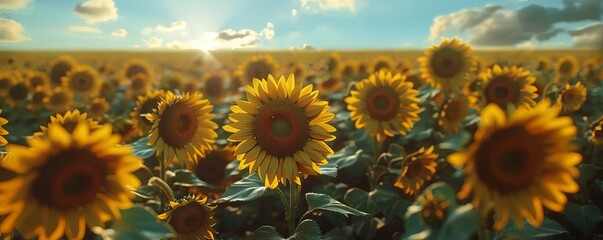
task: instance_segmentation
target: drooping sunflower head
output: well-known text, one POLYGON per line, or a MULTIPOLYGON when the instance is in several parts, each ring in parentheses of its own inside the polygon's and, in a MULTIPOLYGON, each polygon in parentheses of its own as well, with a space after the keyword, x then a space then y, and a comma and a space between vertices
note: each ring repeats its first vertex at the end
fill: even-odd
POLYGON ((419 58, 421 76, 429 82, 433 87, 440 87, 447 90, 450 89, 452 90, 461 88, 465 82, 466 74, 470 72, 473 62, 472 50, 470 46, 461 42, 458 38, 452 39, 444 39, 439 46, 433 46, 426 50, 425 56, 419 58))
POLYGON ((203 88, 203 93, 211 99, 216 102, 220 102, 225 97, 228 91, 229 87, 228 77, 225 71, 216 71, 218 72, 207 73, 203 78, 204 87, 203 88))
POLYGON ((100 89, 101 81, 99 78, 98 72, 94 69, 88 66, 81 65, 73 68, 62 78, 63 87, 68 89, 75 94, 80 95, 86 98, 92 98, 97 96, 100 89))
MULTIPOLYGON (((0 146, 3 146, 7 144, 9 142, 2 136, 8 135, 9 133, 3 126, 7 124, 8 122, 8 120, 4 118, 0 117, 0 146)), ((0 109, 0 113, 2 113, 2 109, 0 109)))
POLYGON ((200 159, 194 167, 193 165, 194 173, 199 179, 209 183, 215 186, 219 186, 223 184, 227 177, 225 172, 227 165, 235 159, 234 152, 235 148, 231 146, 226 146, 222 147, 214 146, 212 150, 206 154, 206 156, 200 159))
POLYGON ((603 146, 603 121, 601 121, 593 130, 591 135, 592 139, 591 140, 596 144, 600 146, 603 146))
POLYGON ((318 91, 313 91, 311 86, 295 85, 294 75, 290 75, 287 79, 282 75, 277 81, 269 74, 267 79, 253 79, 253 85, 246 86, 247 100, 237 100, 236 105, 230 106, 233 113, 229 114, 229 120, 233 122, 223 127, 225 131, 233 133, 227 140, 238 144, 234 153, 240 161, 239 169, 249 168, 250 172, 257 172, 267 187, 276 188, 279 181, 286 185, 286 180, 301 186, 301 178, 310 175, 316 175, 321 173, 319 166, 327 163, 325 156, 333 153, 333 150, 324 142, 336 139, 332 134, 336 129, 327 123, 335 116, 329 110, 328 102, 317 100, 318 91))
POLYGON ((55 87, 52 91, 49 96, 48 96, 43 100, 49 110, 56 112, 62 112, 66 111, 70 109, 73 103, 73 93, 67 89, 62 87, 55 87))
MULTIPOLYGON (((93 119, 88 117, 87 113, 81 113, 77 109, 72 111, 68 111, 63 114, 58 113, 54 116, 50 116, 50 121, 48 125, 56 124, 61 125, 63 129, 70 133, 73 132, 78 125, 83 123, 83 124, 87 125, 90 131, 97 131, 100 127, 99 123, 93 119)), ((48 126, 40 126, 41 131, 33 134, 35 138, 45 138, 48 134, 48 126)))
POLYGON ((566 84, 571 78, 575 77, 579 70, 579 65, 577 59, 573 56, 565 56, 560 58, 556 61, 555 68, 555 77, 556 81, 562 84, 566 84))
POLYGON ((419 191, 426 181, 430 181, 435 172, 437 164, 436 161, 438 154, 433 151, 435 147, 431 146, 426 149, 424 147, 409 157, 406 162, 396 180, 394 186, 404 190, 406 194, 413 195, 419 191))
POLYGON ((165 91, 159 89, 152 91, 148 92, 143 96, 139 96, 136 102, 136 105, 133 112, 130 115, 134 130, 138 136, 146 135, 151 128, 153 124, 145 116, 154 112, 154 109, 157 109, 160 101, 161 103, 161 98, 165 95, 165 91))
POLYGON ((151 89, 151 82, 150 78, 146 75, 141 73, 140 73, 133 75, 129 80, 129 86, 127 90, 127 95, 131 98, 135 98, 140 95, 144 94, 151 89))
POLYGON ((20 78, 21 76, 18 72, 12 71, 1 71, 0 74, 0 97, 4 97, 8 95, 10 90, 12 86, 19 82, 20 82, 20 78))
POLYGON ((395 61, 390 57, 386 55, 377 55, 372 61, 370 67, 370 73, 374 73, 378 72, 382 70, 394 72, 396 65, 395 61))
POLYGON ((441 110, 440 115, 438 119, 438 125, 442 127, 444 131, 452 133, 458 133, 461 129, 462 123, 465 118, 469 115, 469 100, 467 96, 463 95, 458 95, 453 97, 446 102, 441 110))
POLYGON ((170 202, 170 210, 162 214, 158 215, 158 219, 165 221, 174 229, 177 235, 176 239, 182 240, 195 239, 214 239, 216 232, 212 227, 217 223, 213 217, 213 210, 215 207, 207 206, 207 197, 196 196, 192 195, 184 198, 179 202, 170 202))
POLYGON ((121 218, 119 210, 131 207, 131 189, 138 188, 141 182, 131 173, 142 166, 142 160, 134 155, 129 147, 118 144, 120 140, 119 136, 111 134, 111 125, 106 125, 95 131, 91 131, 87 124, 79 124, 71 133, 58 124, 49 124, 47 138, 41 139, 32 138, 27 141, 29 146, 9 145, 7 149, 10 153, 10 160, 1 162, 2 167, 19 174, 14 178, 0 183, 2 193, 0 215, 7 216, 0 227, 0 232, 11 232, 14 228, 26 238, 59 239, 64 235, 71 239, 83 239, 87 227, 103 227, 107 221, 121 218))
POLYGON ((409 131, 417 120, 419 120, 418 114, 420 110, 418 105, 419 101, 417 97, 418 91, 412 88, 412 83, 406 81, 406 77, 400 74, 392 75, 391 72, 380 71, 359 82, 357 86, 359 90, 352 90, 349 97, 346 98, 347 107, 351 112, 351 120, 355 122, 355 128, 365 128, 371 136, 376 137, 377 141, 381 141, 388 136, 392 137, 396 133, 404 135, 409 131))
POLYGON ((567 201, 565 194, 578 192, 578 186, 574 179, 580 174, 576 166, 582 159, 581 155, 573 152, 575 148, 572 144, 572 140, 576 135, 576 129, 570 117, 557 117, 561 109, 558 105, 551 106, 550 100, 544 99, 533 108, 519 107, 508 118, 497 104, 489 104, 481 113, 481 123, 474 137, 474 141, 467 150, 449 155, 448 162, 457 167, 464 167, 465 183, 458 196, 463 199, 473 192, 473 204, 478 207, 483 217, 493 208, 497 217, 494 226, 497 230, 504 228, 510 218, 521 229, 524 224, 525 217, 532 226, 539 227, 543 220, 543 205, 554 211, 562 211, 567 201))
POLYGON ((191 162, 195 163, 199 157, 204 157, 206 152, 211 149, 217 135, 215 130, 219 127, 211 120, 216 116, 212 113, 213 105, 206 99, 202 98, 202 94, 198 92, 176 95, 169 90, 161 99, 157 107, 157 111, 149 114, 145 117, 153 124, 148 134, 150 139, 148 144, 157 148, 156 155, 168 164, 175 158, 182 162, 191 162))
POLYGON ((48 74, 51 82, 53 86, 62 85, 62 78, 66 76, 68 72, 77 66, 77 61, 70 56, 66 55, 63 55, 49 64, 49 70, 48 74))
POLYGON ((278 72, 279 66, 278 62, 275 61, 271 55, 263 54, 265 55, 254 55, 248 59, 238 67, 236 74, 237 75, 242 77, 241 81, 245 84, 256 78, 260 79, 270 74, 274 74, 278 72))
POLYGON ((110 104, 107 102, 105 98, 96 98, 91 101, 89 108, 90 117, 98 121, 100 121, 104 119, 106 115, 110 108, 110 104))
POLYGON ((334 73, 329 76, 318 83, 318 89, 321 94, 326 94, 335 92, 342 88, 343 82, 340 75, 336 73, 334 73))
POLYGON ((122 67, 118 76, 118 81, 123 82, 127 81, 137 74, 142 74, 147 75, 151 82, 154 78, 154 74, 153 70, 148 62, 144 60, 138 59, 131 59, 125 63, 122 67))
POLYGON ((25 79, 31 89, 31 90, 35 90, 36 88, 41 87, 45 89, 50 89, 50 80, 46 74, 42 72, 36 71, 29 71, 26 75, 25 79))
POLYGON ((586 100, 587 90, 579 81, 574 85, 566 84, 565 88, 561 92, 558 98, 558 103, 562 105, 562 112, 574 112, 580 109, 582 105, 586 100))
POLYGON ((438 229, 441 227, 451 211, 451 205, 449 201, 445 198, 441 196, 434 195, 433 191, 426 191, 418 197, 417 200, 420 204, 422 208, 421 212, 421 216, 423 220, 426 225, 433 229, 438 229))
POLYGON ((534 100, 537 96, 536 92, 537 90, 534 84, 535 78, 531 76, 529 71, 524 70, 523 68, 511 67, 500 67, 498 64, 493 66, 479 76, 483 88, 478 92, 479 96, 475 103, 480 107, 484 107, 488 104, 493 103, 504 109, 510 104, 516 107, 523 106, 529 107, 535 104, 534 100))

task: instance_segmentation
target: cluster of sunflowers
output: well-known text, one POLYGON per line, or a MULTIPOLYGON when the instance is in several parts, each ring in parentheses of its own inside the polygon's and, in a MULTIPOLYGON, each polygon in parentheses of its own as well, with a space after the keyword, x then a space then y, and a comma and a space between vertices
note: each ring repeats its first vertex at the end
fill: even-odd
POLYGON ((144 60, 129 60, 118 72, 105 65, 89 66, 64 55, 44 67, 35 68, 12 60, 0 71, 0 159, 0 236, 6 239, 212 239, 216 238, 289 239, 477 239, 598 237, 602 235, 603 184, 601 180, 603 160, 603 69, 599 59, 586 60, 581 66, 572 55, 553 60, 543 57, 511 65, 506 61, 478 61, 470 46, 455 39, 443 39, 440 45, 428 48, 415 64, 409 60, 397 61, 385 55, 376 57, 370 65, 358 60, 343 61, 339 52, 309 63, 292 63, 282 70, 271 55, 255 55, 235 68, 171 70, 169 66, 157 70, 144 60))

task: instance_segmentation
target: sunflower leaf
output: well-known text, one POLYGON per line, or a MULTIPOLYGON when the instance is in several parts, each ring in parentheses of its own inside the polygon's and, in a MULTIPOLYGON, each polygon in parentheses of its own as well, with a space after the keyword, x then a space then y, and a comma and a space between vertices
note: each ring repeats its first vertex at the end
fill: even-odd
POLYGON ((342 214, 347 216, 351 215, 358 216, 365 216, 370 214, 363 212, 351 207, 344 204, 336 200, 325 194, 315 193, 306 193, 306 199, 308 203, 308 209, 306 213, 309 213, 316 210, 320 210, 333 212, 342 214))
POLYGON ((306 219, 297 226, 296 230, 294 235, 287 239, 298 240, 304 240, 321 239, 322 235, 319 227, 317 223, 314 221, 310 219, 306 219))
POLYGON ((600 209, 595 205, 591 204, 582 206, 572 202, 568 202, 565 208, 564 214, 568 217, 571 222, 585 235, 590 235, 596 226, 599 221, 603 220, 600 209))
POLYGON ((149 139, 148 137, 144 137, 140 139, 130 144, 129 144, 133 151, 134 155, 141 158, 142 159, 146 159, 151 157, 155 155, 156 148, 147 145, 149 139))
POLYGON ((113 222, 110 229, 105 230, 101 235, 106 239, 156 239, 166 237, 166 236, 175 234, 167 224, 158 222, 155 215, 150 212, 153 211, 145 207, 137 206, 121 211, 122 218, 113 222))
POLYGON ((323 165, 318 166, 318 167, 322 173, 322 175, 324 175, 329 176, 334 178, 337 177, 337 173, 338 169, 337 164, 335 161, 328 161, 328 163, 323 165))
POLYGON ((284 238, 280 235, 279 234, 273 226, 261 226, 253 232, 253 234, 251 237, 252 240, 284 240, 284 238))
POLYGON ((264 181, 260 179, 258 175, 254 173, 232 184, 221 196, 220 200, 225 201, 250 201, 261 197, 270 192, 268 188, 264 186, 264 181))
POLYGON ((138 189, 134 191, 133 190, 134 195, 146 200, 156 198, 157 194, 159 194, 160 188, 154 185, 144 185, 138 189))
POLYGON ((188 170, 184 170, 180 169, 173 172, 175 173, 174 184, 177 185, 187 187, 209 187, 211 188, 215 186, 201 180, 192 172, 188 170))
POLYGON ((525 228, 519 231, 514 224, 508 224, 507 228, 496 234, 495 239, 516 239, 520 238, 525 239, 564 239, 569 237, 569 232, 562 226, 558 223, 550 219, 545 218, 540 227, 536 228, 530 225, 531 224, 526 224, 525 228))
POLYGON ((437 233, 437 239, 468 239, 477 231, 479 219, 477 211, 472 204, 467 204, 457 208, 447 217, 442 226, 437 233))

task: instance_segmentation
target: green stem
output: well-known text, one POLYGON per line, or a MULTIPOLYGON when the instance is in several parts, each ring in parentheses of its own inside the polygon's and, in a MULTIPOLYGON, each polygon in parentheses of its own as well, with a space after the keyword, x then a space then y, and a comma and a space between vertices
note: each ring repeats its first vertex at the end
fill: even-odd
POLYGON ((289 231, 289 235, 292 236, 295 232, 295 225, 296 227, 295 218, 295 210, 297 206, 299 196, 299 192, 302 188, 298 188, 297 184, 290 182, 290 189, 289 187, 290 194, 289 198, 290 197, 288 209, 286 215, 288 226, 289 231))
POLYGON ((375 169, 378 164, 381 149, 384 141, 378 141, 374 138, 374 153, 373 160, 369 166, 368 167, 367 172, 367 176, 369 183, 371 192, 372 191, 376 188, 377 184, 375 169))
POLYGON ((167 164, 165 160, 161 159, 160 158, 159 163, 160 167, 159 178, 164 181, 167 180, 165 174, 166 176, 167 168, 167 164))
POLYGON ((153 177, 149 180, 149 184, 151 184, 159 187, 163 192, 168 199, 170 201, 175 202, 177 201, 174 194, 172 189, 171 188, 166 182, 161 179, 157 177, 153 177))

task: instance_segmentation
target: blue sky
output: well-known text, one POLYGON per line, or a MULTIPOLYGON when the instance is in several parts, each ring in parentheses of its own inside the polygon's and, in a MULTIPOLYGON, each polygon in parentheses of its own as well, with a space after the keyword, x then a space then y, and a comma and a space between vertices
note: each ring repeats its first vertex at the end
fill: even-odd
MULTIPOLYGON (((63 0, 59 1, 41 0, 7 0, 3 2, 14 2, 13 6, 0 6, 0 50, 36 50, 135 49, 203 48, 212 49, 240 47, 267 49, 279 49, 302 48, 305 44, 319 49, 419 49, 437 42, 440 36, 450 37, 459 36, 466 40, 474 40, 485 47, 557 47, 588 46, 603 36, 600 9, 594 17, 570 22, 554 19, 552 27, 528 33, 503 43, 489 44, 488 39, 472 39, 472 35, 487 34, 480 26, 486 24, 488 20, 463 31, 457 29, 460 24, 467 24, 458 15, 450 15, 466 9, 474 9, 478 14, 489 5, 494 4, 502 8, 490 17, 513 26, 513 12, 534 4, 549 9, 562 9, 567 6, 560 0, 509 0, 494 2, 483 0, 464 0, 460 1, 438 0, 407 1, 371 0, 216 0, 63 0), (430 40, 433 34, 430 30, 437 16, 450 16, 451 22, 443 23, 449 29, 430 40), (535 40, 536 36, 559 28, 564 32, 542 41, 535 40), (586 26, 595 26, 581 35, 573 35, 572 31, 586 26), (173 22, 174 30, 166 33, 173 22), (83 10, 75 11, 79 3, 83 10)), ((514 30, 501 27, 500 34, 514 30)), ((584 0, 598 3, 602 0, 584 0)))

